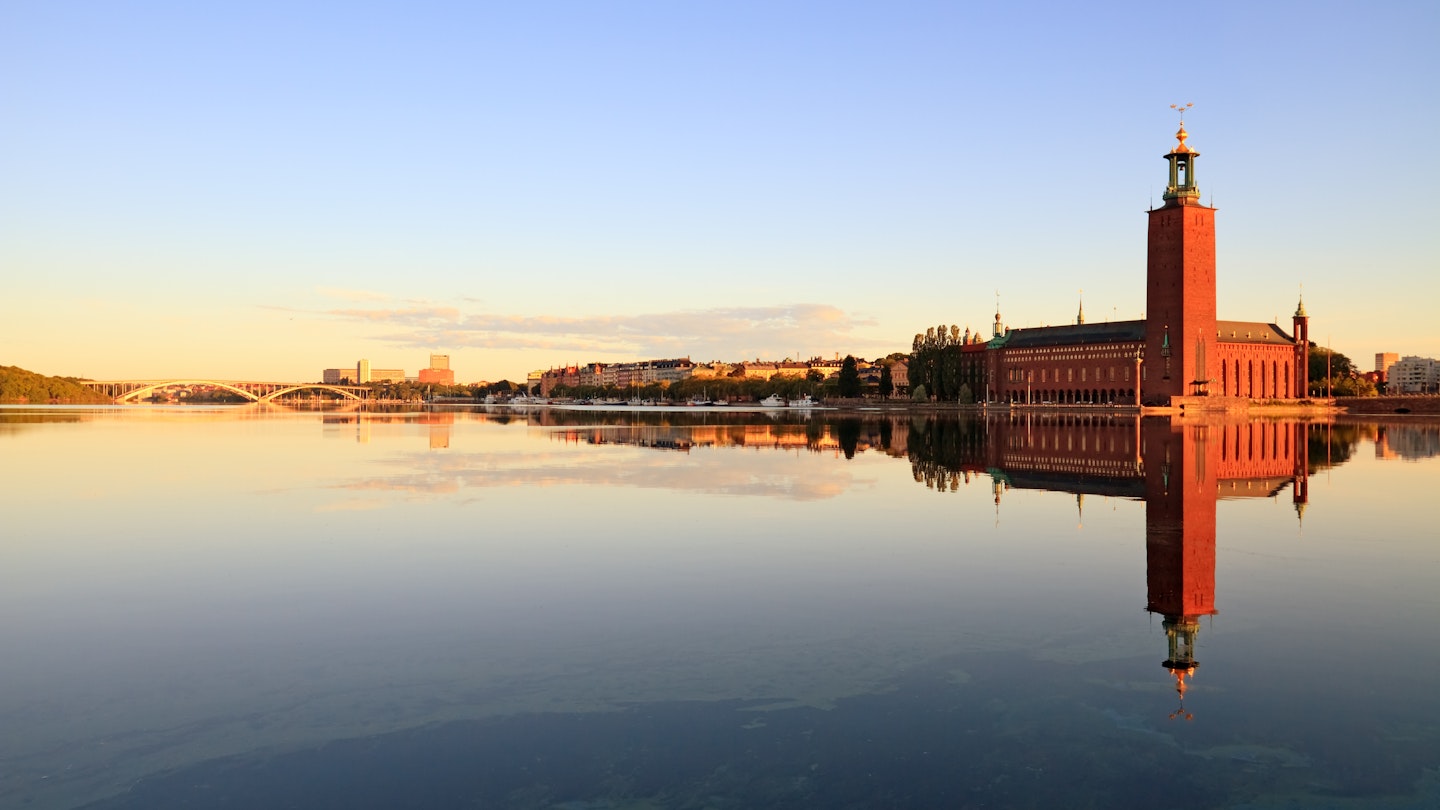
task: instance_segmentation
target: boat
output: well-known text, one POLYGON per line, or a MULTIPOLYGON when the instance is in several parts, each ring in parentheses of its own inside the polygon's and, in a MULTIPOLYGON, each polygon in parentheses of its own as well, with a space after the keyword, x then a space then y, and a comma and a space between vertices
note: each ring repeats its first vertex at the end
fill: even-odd
POLYGON ((790 402, 789 406, 793 408, 812 408, 817 406, 818 404, 808 393, 799 398, 790 402))
POLYGON ((776 408, 785 406, 785 400, 777 394, 772 394, 759 401, 760 406, 769 408, 773 407, 776 408))

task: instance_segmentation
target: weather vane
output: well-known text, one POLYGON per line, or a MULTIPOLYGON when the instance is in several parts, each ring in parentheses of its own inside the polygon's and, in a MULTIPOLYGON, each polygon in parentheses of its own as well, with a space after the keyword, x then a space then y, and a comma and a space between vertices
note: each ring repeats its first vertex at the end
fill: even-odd
POLYGON ((1177 110, 1180 115, 1181 124, 1183 125, 1183 117, 1187 109, 1193 107, 1193 103, 1186 103, 1182 105, 1176 104, 1171 104, 1170 107, 1177 110))

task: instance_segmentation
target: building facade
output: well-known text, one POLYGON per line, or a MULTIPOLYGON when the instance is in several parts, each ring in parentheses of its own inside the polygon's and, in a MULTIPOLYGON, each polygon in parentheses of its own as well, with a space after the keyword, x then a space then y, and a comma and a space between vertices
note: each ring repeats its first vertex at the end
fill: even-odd
POLYGON ((1389 378, 1389 370, 1399 359, 1398 353, 1382 352, 1384 353, 1376 353, 1374 370, 1375 376, 1372 381, 1378 385, 1382 385, 1386 384, 1389 378))
POLYGON ((1440 393, 1440 362, 1434 359, 1415 356, 1406 356, 1390 365, 1387 386, 1387 393, 1415 394, 1420 393, 1440 393))
POLYGON ((1242 407, 1251 400, 1296 399, 1307 397, 1308 316, 1300 303, 1288 333, 1276 324, 1217 319, 1216 309, 1215 208, 1201 204, 1195 171, 1198 154, 1186 143, 1188 136, 1182 122, 1175 147, 1165 156, 1169 174, 1162 205, 1148 212, 1145 320, 1086 324, 1082 309, 1072 326, 1008 329, 997 310, 992 339, 982 345, 967 335, 962 348, 960 373, 978 396, 983 388, 986 400, 1030 404, 1130 404, 1210 408, 1242 407))

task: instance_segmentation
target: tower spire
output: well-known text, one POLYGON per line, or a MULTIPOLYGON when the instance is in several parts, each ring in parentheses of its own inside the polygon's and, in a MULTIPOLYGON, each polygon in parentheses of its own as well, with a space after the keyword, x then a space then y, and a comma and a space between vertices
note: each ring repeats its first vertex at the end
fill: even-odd
POLYGON ((1169 180, 1163 199, 1165 207, 1199 203, 1200 192, 1195 180, 1195 159, 1200 155, 1186 143, 1188 133, 1184 126, 1183 115, 1188 108, 1193 107, 1193 103, 1187 103, 1183 105, 1171 104, 1171 108, 1180 111, 1180 125, 1176 135, 1178 142, 1165 157, 1170 163, 1169 180))
POLYGON ((1083 289, 1079 291, 1079 307, 1076 321, 1077 325, 1083 325, 1085 322, 1085 318, 1083 310, 1083 289))

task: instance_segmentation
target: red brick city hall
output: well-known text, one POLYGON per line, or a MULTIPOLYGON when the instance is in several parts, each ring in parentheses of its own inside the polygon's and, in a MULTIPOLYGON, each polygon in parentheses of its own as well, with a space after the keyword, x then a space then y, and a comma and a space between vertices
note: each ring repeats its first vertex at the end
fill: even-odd
POLYGON ((961 375, 974 381, 971 389, 992 401, 1034 404, 1136 404, 1199 408, 1236 408, 1255 400, 1293 400, 1307 397, 1308 318, 1301 302, 1295 313, 1290 334, 1276 324, 1219 320, 1216 311, 1215 208, 1201 205, 1194 167, 1199 154, 1186 145, 1188 135, 1182 123, 1175 146, 1167 156, 1169 176, 1161 207, 1149 210, 1147 253, 1147 300, 1145 320, 1086 324, 1082 312, 1073 326, 1007 329, 997 311, 992 339, 986 342, 968 336, 962 347, 961 375))

